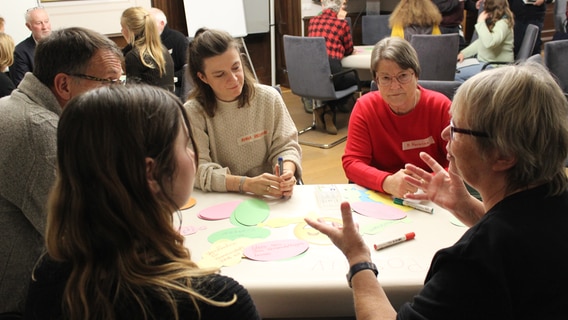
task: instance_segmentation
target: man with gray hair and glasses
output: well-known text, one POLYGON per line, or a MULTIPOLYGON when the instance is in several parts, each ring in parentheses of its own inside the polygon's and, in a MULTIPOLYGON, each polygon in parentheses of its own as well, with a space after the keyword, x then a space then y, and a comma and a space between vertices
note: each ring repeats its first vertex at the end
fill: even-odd
POLYGON ((25 302, 26 293, 34 265, 44 248, 44 234, 46 226, 46 203, 49 191, 56 178, 56 129, 62 110, 70 99, 88 90, 105 85, 121 84, 122 66, 123 56, 121 51, 115 43, 108 38, 96 32, 81 28, 70 28, 55 31, 39 42, 35 51, 35 64, 33 73, 26 73, 18 88, 9 96, 0 99, 0 175, 0 256, 3 260, 0 264, 0 313, 15 312, 22 312, 25 302))

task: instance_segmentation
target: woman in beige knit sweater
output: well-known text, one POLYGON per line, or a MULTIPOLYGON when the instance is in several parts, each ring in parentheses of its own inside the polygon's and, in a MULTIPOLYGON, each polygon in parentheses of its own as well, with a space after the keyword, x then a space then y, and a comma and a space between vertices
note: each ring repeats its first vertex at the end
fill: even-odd
POLYGON ((199 152, 199 164, 195 184, 197 188, 206 191, 251 193, 264 196, 288 197, 292 195, 294 186, 301 176, 301 149, 298 143, 297 130, 280 95, 274 88, 256 83, 241 54, 239 43, 225 31, 200 29, 189 48, 189 73, 195 86, 185 105, 190 117, 199 152), (282 166, 277 165, 280 157, 282 166))

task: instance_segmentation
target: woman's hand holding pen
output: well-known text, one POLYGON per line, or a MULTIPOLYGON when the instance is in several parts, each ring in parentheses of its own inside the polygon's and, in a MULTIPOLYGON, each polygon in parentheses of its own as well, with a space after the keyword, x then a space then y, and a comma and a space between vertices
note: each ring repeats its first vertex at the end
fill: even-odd
POLYGON ((279 179, 279 190, 283 198, 289 198, 292 196, 294 187, 297 181, 294 175, 295 171, 295 164, 290 161, 284 161, 286 162, 279 161, 274 170, 275 174, 279 179))

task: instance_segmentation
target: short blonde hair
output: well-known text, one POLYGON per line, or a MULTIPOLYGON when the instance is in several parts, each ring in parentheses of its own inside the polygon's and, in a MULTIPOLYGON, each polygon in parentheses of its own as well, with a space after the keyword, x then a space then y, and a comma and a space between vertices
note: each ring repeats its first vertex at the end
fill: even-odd
POLYGON ((0 67, 3 69, 12 65, 14 61, 14 57, 13 54, 15 46, 13 38, 9 35, 3 32, 0 32, 0 67))

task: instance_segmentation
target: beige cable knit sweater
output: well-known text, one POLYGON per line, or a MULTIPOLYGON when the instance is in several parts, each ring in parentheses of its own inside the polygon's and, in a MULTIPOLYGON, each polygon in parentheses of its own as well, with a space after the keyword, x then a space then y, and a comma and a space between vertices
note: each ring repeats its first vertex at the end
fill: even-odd
POLYGON ((256 84, 256 95, 251 99, 250 104, 242 108, 237 108, 237 101, 227 102, 217 100, 218 108, 214 117, 208 117, 201 105, 194 99, 190 100, 185 103, 199 152, 199 164, 195 184, 197 188, 206 191, 226 192, 226 174, 241 175, 252 177, 267 172, 271 174, 279 156, 285 161, 289 160, 294 162, 296 166, 296 179, 301 178, 301 149, 298 143, 297 130, 280 94, 272 87, 256 84))

